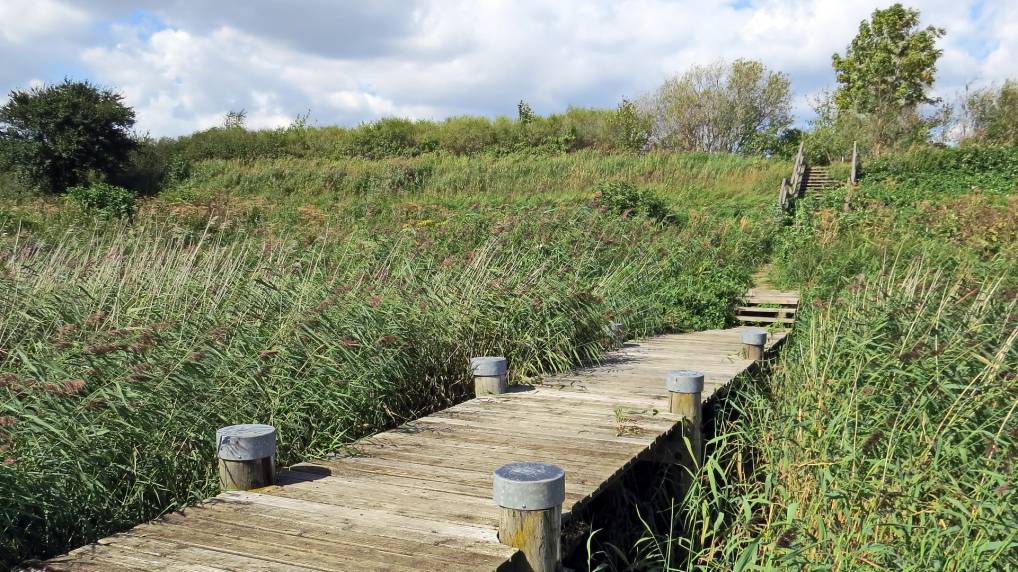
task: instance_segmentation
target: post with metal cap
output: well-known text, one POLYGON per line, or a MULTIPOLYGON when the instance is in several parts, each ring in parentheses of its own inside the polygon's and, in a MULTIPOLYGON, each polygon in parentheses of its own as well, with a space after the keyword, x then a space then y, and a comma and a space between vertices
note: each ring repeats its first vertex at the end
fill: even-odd
POLYGON ((666 381, 666 386, 670 394, 670 412, 684 416, 683 425, 684 436, 689 440, 695 465, 694 469, 702 464, 703 456, 702 417, 702 404, 701 399, 704 386, 704 373, 699 371, 680 370, 669 372, 666 381))
POLYGON ((475 357, 471 359, 471 368, 474 378, 475 396, 493 395, 502 394, 508 391, 507 370, 507 358, 499 356, 500 357, 475 357))
POLYGON ((272 485, 275 479, 276 430, 273 426, 261 424, 243 424, 220 428, 216 433, 218 463, 221 486, 223 490, 247 490, 272 485))
POLYGON ((523 559, 523 570, 537 572, 553 572, 558 570, 561 562, 561 520, 562 504, 565 499, 565 473, 559 466, 536 462, 521 462, 504 465, 495 470, 493 478, 493 499, 500 508, 499 514, 498 537, 501 543, 518 549, 523 559))
POLYGON ((768 334, 765 330, 754 329, 743 331, 741 335, 741 339, 743 344, 743 356, 747 359, 758 361, 762 359, 764 355, 764 349, 768 334))

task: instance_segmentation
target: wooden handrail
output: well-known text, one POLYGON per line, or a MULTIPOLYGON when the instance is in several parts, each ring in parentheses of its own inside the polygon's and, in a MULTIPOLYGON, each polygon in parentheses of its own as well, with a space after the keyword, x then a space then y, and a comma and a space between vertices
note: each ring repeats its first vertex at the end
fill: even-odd
POLYGON ((786 178, 782 180, 782 185, 779 194, 779 205, 782 212, 786 212, 790 209, 792 201, 800 195, 800 190, 802 178, 805 170, 804 153, 804 142, 801 141, 796 155, 792 172, 791 179, 786 178))

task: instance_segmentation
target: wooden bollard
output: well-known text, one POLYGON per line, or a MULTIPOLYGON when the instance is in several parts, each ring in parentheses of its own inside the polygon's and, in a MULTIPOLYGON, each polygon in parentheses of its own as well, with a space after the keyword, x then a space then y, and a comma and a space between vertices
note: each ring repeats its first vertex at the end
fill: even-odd
POLYGON ((221 486, 223 490, 248 490, 273 485, 275 478, 276 429, 272 426, 261 424, 243 424, 224 427, 216 431, 217 453, 221 486))
POLYGON ((561 520, 562 504, 565 499, 565 473, 559 466, 536 462, 521 462, 504 465, 495 470, 493 478, 493 499, 499 507, 498 539, 501 543, 518 549, 524 559, 523 570, 537 572, 553 572, 558 570, 561 562, 561 520))
POLYGON ((743 345, 743 354, 744 358, 756 361, 762 360, 764 356, 764 349, 768 335, 765 330, 755 329, 751 330, 742 331, 741 338, 743 345))
POLYGON ((684 416, 683 425, 683 434, 689 440, 695 465, 694 469, 702 464, 703 456, 702 417, 702 404, 701 399, 704 386, 704 372, 689 370, 670 371, 666 379, 666 386, 670 394, 670 412, 684 416))
POLYGON ((503 357, 475 357, 471 359, 471 368, 474 378, 475 396, 493 395, 502 394, 508 391, 507 370, 507 359, 503 357))

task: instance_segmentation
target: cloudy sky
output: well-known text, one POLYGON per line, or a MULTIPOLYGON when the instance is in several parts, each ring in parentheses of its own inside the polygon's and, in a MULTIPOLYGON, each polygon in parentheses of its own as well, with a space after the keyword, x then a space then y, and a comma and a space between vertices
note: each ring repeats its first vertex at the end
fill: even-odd
MULTIPOLYGON (((638 96, 693 64, 750 57, 791 75, 800 122, 809 116, 811 95, 834 83, 829 56, 845 48, 862 19, 891 0, 647 0, 588 2, 573 0, 375 0, 358 2, 337 0, 0 0, 0 102, 11 89, 74 78, 87 79, 120 90, 138 113, 138 129, 157 135, 176 135, 219 124, 227 111, 245 109, 250 127, 277 127, 310 110, 312 123, 350 125, 384 116, 439 118, 460 114, 515 114, 515 103, 523 98, 542 114, 570 106, 614 106, 621 98, 638 96)), ((1018 0, 912 0, 906 3, 921 10, 924 23, 947 28, 936 88, 939 95, 952 98, 969 84, 979 86, 1018 76, 1018 0)))

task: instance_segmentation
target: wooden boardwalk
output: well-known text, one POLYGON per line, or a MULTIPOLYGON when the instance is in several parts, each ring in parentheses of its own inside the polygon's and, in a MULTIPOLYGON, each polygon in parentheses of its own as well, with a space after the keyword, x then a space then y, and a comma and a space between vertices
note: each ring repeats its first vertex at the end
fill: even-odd
MULTIPOLYGON (((508 394, 474 399, 358 442, 331 459, 295 466, 279 474, 279 485, 245 492, 226 492, 202 504, 112 536, 47 562, 49 570, 331 571, 335 570, 468 571, 500 569, 513 558, 516 550, 500 544, 496 536, 497 508, 491 499, 492 470, 511 461, 541 461, 557 464, 566 471, 567 495, 563 508, 564 520, 608 486, 639 458, 644 458, 675 429, 678 417, 669 413, 665 377, 668 370, 693 369, 705 372, 704 400, 753 364, 740 356, 742 327, 657 337, 630 342, 610 355, 606 365, 548 378, 536 388, 516 388, 508 394)), ((782 339, 785 333, 773 333, 768 342, 769 348, 782 339)))

